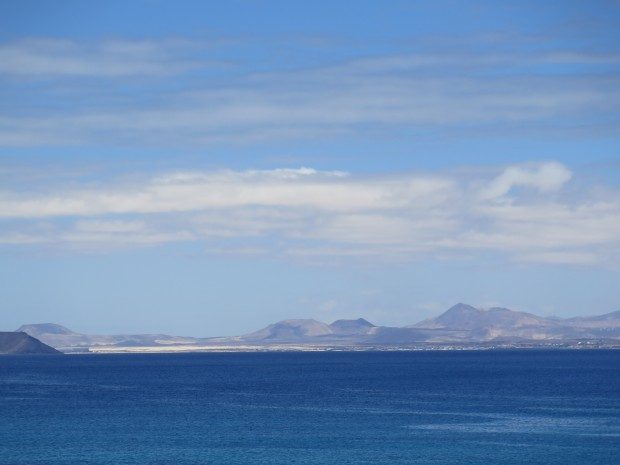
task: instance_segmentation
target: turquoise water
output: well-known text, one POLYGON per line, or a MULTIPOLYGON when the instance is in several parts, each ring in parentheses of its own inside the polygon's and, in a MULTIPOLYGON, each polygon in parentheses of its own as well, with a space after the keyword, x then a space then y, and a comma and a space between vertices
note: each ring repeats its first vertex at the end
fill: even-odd
POLYGON ((35 357, 0 357, 0 463, 4 465, 133 464, 304 464, 311 465, 368 464, 512 464, 620 464, 620 351, 490 351, 484 352, 306 353, 256 353, 145 355, 82 355, 35 357))

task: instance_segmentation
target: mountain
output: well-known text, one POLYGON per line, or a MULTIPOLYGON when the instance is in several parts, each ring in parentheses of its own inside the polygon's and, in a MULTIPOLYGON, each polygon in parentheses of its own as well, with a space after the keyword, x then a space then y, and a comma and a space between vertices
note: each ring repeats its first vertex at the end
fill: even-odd
POLYGON ((542 340, 595 339, 599 338, 620 337, 620 321, 619 312, 593 317, 565 319, 555 318, 545 318, 529 313, 511 310, 506 308, 494 307, 486 310, 459 303, 437 317, 425 320, 410 327, 436 330, 438 335, 441 331, 460 331, 461 335, 457 338, 472 341, 487 341, 503 339, 542 340))
POLYGON ((491 327, 509 328, 512 329, 531 326, 548 326, 552 323, 545 319, 529 313, 515 311, 504 308, 497 307, 486 310, 476 308, 466 304, 458 303, 436 318, 425 320, 412 326, 416 328, 441 329, 464 330, 479 330, 491 327))
POLYGON ((239 339, 244 341, 265 342, 304 342, 319 337, 331 335, 333 332, 329 325, 312 319, 291 319, 281 321, 270 325, 260 330, 240 337, 239 339))
POLYGON ((349 320, 338 320, 328 325, 313 319, 300 319, 284 320, 268 326, 258 331, 235 338, 247 342, 280 343, 341 343, 354 341, 359 342, 364 340, 366 336, 372 335, 377 327, 363 318, 349 320))
POLYGON ((406 327, 377 326, 364 319, 337 320, 329 324, 312 319, 295 319, 283 320, 251 333, 239 336, 208 338, 195 338, 153 334, 121 335, 88 335, 77 333, 59 325, 49 324, 24 325, 19 329, 64 352, 83 352, 93 350, 113 351, 123 348, 137 351, 146 350, 154 351, 193 350, 232 350, 253 347, 311 346, 324 347, 384 347, 413 346, 420 347, 460 345, 498 345, 508 346, 522 344, 536 345, 569 343, 573 345, 585 342, 606 346, 620 346, 620 311, 597 316, 569 318, 541 317, 530 313, 498 307, 483 309, 460 303, 437 316, 406 327))
POLYGON ((172 336, 161 334, 114 335, 88 335, 75 332, 63 326, 50 323, 42 324, 29 324, 21 326, 17 331, 22 331, 59 350, 66 352, 81 352, 88 351, 89 347, 102 346, 121 346, 125 347, 138 346, 168 346, 178 344, 194 344, 203 340, 195 338, 172 336))
POLYGON ((616 311, 601 315, 592 317, 584 317, 574 318, 572 319, 586 320, 607 321, 620 321, 620 310, 619 310, 617 311, 616 311))
POLYGON ((499 307, 481 309, 460 302, 438 316, 407 327, 392 327, 376 326, 364 319, 338 320, 329 325, 315 320, 283 320, 256 332, 233 338, 220 338, 218 342, 261 344, 311 344, 339 346, 360 344, 365 345, 396 345, 429 344, 508 342, 620 339, 620 311, 595 317, 569 319, 545 318, 530 313, 499 307))
POLYGON ((45 323, 41 324, 37 324, 23 325, 16 331, 21 332, 27 332, 29 331, 36 334, 46 334, 69 335, 73 335, 78 334, 63 326, 57 324, 49 323, 45 323))
POLYGON ((92 342, 90 337, 85 335, 74 332, 63 326, 51 323, 44 323, 40 324, 32 324, 22 325, 17 331, 23 332, 41 341, 46 344, 61 350, 65 350, 71 347, 81 346, 88 347, 92 342))
POLYGON ((340 335, 362 335, 369 334, 376 326, 366 320, 362 318, 351 320, 344 319, 333 321, 329 326, 333 334, 340 335))
POLYGON ((588 327, 592 328, 611 327, 620 327, 620 311, 613 312, 597 316, 589 317, 577 317, 563 320, 568 324, 578 327, 582 327, 584 328, 588 327))
POLYGON ((23 332, 0 332, 0 354, 5 355, 22 355, 27 354, 31 355, 46 354, 60 354, 59 351, 43 343, 37 339, 23 332))

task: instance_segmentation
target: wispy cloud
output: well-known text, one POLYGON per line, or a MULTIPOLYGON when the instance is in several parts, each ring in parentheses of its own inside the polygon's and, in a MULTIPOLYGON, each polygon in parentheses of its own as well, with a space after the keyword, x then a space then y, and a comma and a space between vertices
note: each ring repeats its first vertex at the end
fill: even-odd
POLYGON ((108 78, 132 76, 161 76, 181 73, 207 63, 202 63, 191 57, 190 53, 196 44, 191 41, 182 39, 136 40, 107 40, 93 43, 81 42, 66 39, 33 38, 0 44, 0 74, 12 76, 49 78, 54 77, 93 77, 108 78))
POLYGON ((499 176, 492 181, 482 193, 483 197, 490 199, 497 198, 506 195, 512 188, 521 186, 534 188, 540 191, 555 191, 561 188, 565 183, 571 179, 572 174, 564 165, 557 163, 548 163, 541 166, 536 166, 529 168, 522 166, 509 167, 499 176))
POLYGON ((607 188, 602 195, 600 190, 576 185, 566 189, 573 175, 563 164, 548 162, 504 167, 490 175, 487 169, 466 175, 447 172, 360 176, 337 171, 325 172, 307 168, 239 171, 174 172, 127 183, 112 180, 94 187, 55 188, 39 194, 11 191, 0 192, 1 243, 8 247, 38 243, 54 246, 85 248, 95 243, 100 248, 187 241, 204 244, 206 250, 221 253, 286 256, 312 260, 322 257, 363 257, 375 260, 403 260, 451 255, 474 256, 478 253, 496 252, 521 262, 596 264, 610 263, 620 254, 620 192, 607 188))
POLYGON ((18 94, 25 91, 13 77, 59 78, 58 86, 65 90, 69 78, 74 95, 51 85, 40 89, 31 103, 22 104, 18 112, 0 114, 0 146, 107 144, 201 146, 217 143, 245 143, 381 132, 495 128, 521 128, 534 124, 565 131, 587 124, 591 129, 614 130, 614 120, 604 116, 614 114, 620 103, 620 54, 565 49, 549 51, 442 52, 437 50, 417 53, 350 58, 337 63, 292 70, 275 66, 268 72, 258 72, 250 63, 240 63, 233 73, 196 78, 193 71, 212 68, 213 59, 205 42, 167 39, 132 41, 105 41, 86 45, 64 40, 30 39, 0 45, 0 73, 18 94), (114 82, 120 77, 140 77, 140 87, 130 93, 114 82), (90 81, 80 83, 79 78, 101 77, 96 93, 90 81), (567 68, 569 72, 549 72, 549 66, 567 68), (49 98, 55 105, 44 105, 49 98))

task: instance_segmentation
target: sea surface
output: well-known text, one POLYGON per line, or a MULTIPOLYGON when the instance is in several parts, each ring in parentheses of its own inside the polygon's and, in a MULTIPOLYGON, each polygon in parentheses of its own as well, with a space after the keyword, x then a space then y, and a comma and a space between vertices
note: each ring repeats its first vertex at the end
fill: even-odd
POLYGON ((497 464, 620 465, 620 351, 521 351, 378 352, 155 354, 36 356, 0 356, 0 465, 136 464, 301 465, 497 464))

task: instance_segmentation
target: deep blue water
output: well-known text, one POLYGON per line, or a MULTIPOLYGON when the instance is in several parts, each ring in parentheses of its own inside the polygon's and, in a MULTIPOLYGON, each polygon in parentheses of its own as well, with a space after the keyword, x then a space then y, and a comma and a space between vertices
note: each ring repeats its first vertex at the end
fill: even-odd
POLYGON ((264 464, 268 465, 413 464, 579 464, 616 465, 620 463, 620 351, 490 351, 484 352, 320 353, 243 353, 151 355, 80 355, 33 357, 0 357, 0 464, 115 464, 264 464))

